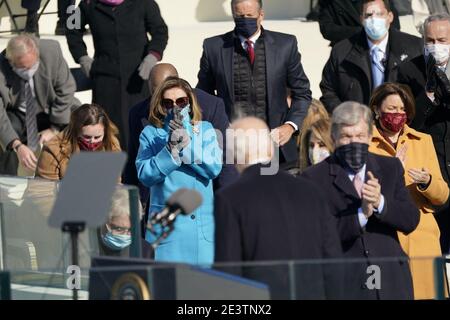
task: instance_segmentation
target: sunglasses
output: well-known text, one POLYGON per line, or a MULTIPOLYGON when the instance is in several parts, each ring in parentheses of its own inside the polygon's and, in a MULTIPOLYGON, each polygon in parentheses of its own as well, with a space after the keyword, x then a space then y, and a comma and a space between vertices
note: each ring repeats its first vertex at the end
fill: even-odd
POLYGON ((173 108, 174 106, 175 105, 181 108, 182 108, 186 107, 189 103, 189 98, 187 97, 179 97, 181 98, 177 98, 174 102, 172 99, 162 99, 161 102, 161 106, 167 109, 173 108))

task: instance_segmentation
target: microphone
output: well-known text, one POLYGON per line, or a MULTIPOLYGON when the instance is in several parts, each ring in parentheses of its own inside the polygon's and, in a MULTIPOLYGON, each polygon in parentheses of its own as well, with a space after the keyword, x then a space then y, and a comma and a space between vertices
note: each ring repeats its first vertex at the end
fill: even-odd
POLYGON ((156 233, 153 227, 158 224, 162 226, 162 230, 156 241, 152 245, 154 248, 173 231, 174 227, 173 224, 179 214, 188 215, 198 208, 202 202, 202 197, 200 193, 194 190, 183 188, 181 188, 171 195, 169 199, 166 202, 165 208, 160 212, 154 215, 148 223, 147 228, 151 232, 156 235, 156 233))

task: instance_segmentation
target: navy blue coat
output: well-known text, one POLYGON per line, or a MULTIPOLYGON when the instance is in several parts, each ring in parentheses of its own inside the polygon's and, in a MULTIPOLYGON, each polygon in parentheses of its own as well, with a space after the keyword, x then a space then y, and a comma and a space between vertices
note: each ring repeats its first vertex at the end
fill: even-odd
POLYGON ((358 210, 361 206, 361 201, 346 171, 340 164, 334 155, 329 157, 317 165, 310 167, 304 172, 303 176, 315 182, 321 189, 322 194, 326 195, 330 210, 337 220, 338 230, 345 258, 358 259, 362 262, 354 263, 348 262, 345 266, 345 284, 344 291, 347 299, 413 299, 412 280, 407 258, 399 243, 397 232, 409 233, 415 230, 420 220, 419 211, 405 186, 403 167, 397 158, 380 156, 370 153, 366 165, 366 170, 372 172, 379 181, 381 186, 381 191, 385 199, 383 211, 378 215, 371 215, 365 228, 361 228, 358 218, 358 210), (381 290, 370 290, 366 284, 369 277, 368 268, 371 265, 379 266, 381 270, 381 290), (379 258, 389 258, 380 262, 379 258))
MULTIPOLYGON (((312 99, 309 82, 302 65, 296 37, 292 35, 271 31, 263 29, 266 54, 266 79, 268 124, 271 129, 278 127, 288 121, 295 123, 300 130, 312 99), (287 103, 288 88, 292 99, 291 108, 287 103)), ((234 113, 233 64, 235 33, 232 31, 225 34, 206 39, 203 44, 203 53, 200 63, 200 68, 197 87, 211 94, 217 91, 217 96, 224 99, 227 114, 231 118, 234 113)), ((285 145, 280 148, 286 163, 297 162, 298 154, 295 135, 285 145)))
MULTIPOLYGON (((148 189, 139 182, 137 175, 135 162, 139 146, 139 137, 142 131, 148 123, 150 97, 130 109, 129 118, 129 126, 130 130, 128 146, 128 160, 125 168, 123 180, 124 184, 139 186, 142 203, 146 203, 149 195, 148 189)), ((222 132, 223 137, 225 138, 225 132, 229 125, 229 121, 225 111, 223 100, 207 93, 199 89, 194 89, 200 107, 202 111, 202 120, 210 122, 214 128, 222 132)), ((214 181, 214 189, 217 190, 232 183, 238 178, 238 174, 234 166, 230 165, 224 165, 220 175, 214 181)))

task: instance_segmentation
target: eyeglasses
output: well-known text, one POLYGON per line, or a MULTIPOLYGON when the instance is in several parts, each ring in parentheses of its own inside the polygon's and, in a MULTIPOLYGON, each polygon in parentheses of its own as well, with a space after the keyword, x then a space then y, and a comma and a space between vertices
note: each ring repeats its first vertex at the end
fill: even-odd
POLYGON ((107 227, 109 227, 110 231, 116 234, 131 234, 131 228, 128 228, 117 226, 113 224, 107 224, 107 227))
POLYGON ((174 102, 172 99, 162 99, 161 102, 161 106, 167 109, 169 109, 173 107, 175 105, 181 108, 182 108, 186 107, 189 103, 189 98, 187 97, 179 97, 181 98, 177 98, 174 102))

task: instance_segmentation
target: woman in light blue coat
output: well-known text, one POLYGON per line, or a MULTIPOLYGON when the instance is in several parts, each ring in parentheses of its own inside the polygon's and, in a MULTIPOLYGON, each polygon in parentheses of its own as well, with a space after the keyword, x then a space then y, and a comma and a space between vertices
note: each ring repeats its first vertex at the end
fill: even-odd
MULTIPOLYGON (((151 100, 149 120, 150 124, 146 126, 140 136, 140 146, 136 161, 137 172, 139 180, 146 186, 150 188, 150 196, 149 217, 163 209, 168 198, 176 191, 181 188, 187 188, 196 190, 202 195, 203 201, 200 207, 189 215, 178 215, 174 224, 175 229, 169 236, 160 243, 155 252, 155 260, 199 264, 212 264, 214 257, 214 242, 213 191, 212 180, 220 173, 222 166, 222 150, 219 145, 216 133, 211 124, 205 121, 201 121, 201 112, 192 89, 188 82, 182 79, 171 77, 157 88, 151 100)), ((155 235, 147 231, 146 240, 151 243, 156 240, 155 235)))

